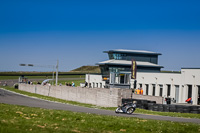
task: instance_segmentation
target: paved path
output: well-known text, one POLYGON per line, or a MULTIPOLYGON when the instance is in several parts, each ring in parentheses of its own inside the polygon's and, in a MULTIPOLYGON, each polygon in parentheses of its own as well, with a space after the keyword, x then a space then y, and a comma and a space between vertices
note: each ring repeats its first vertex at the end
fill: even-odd
POLYGON ((47 109, 66 110, 77 112, 81 112, 88 113, 104 115, 116 116, 127 117, 133 117, 147 119, 162 120, 166 121, 183 122, 197 123, 200 124, 200 119, 179 118, 175 117, 161 116, 152 115, 138 114, 135 113, 131 115, 123 114, 117 114, 113 111, 96 109, 84 107, 76 106, 67 104, 57 103, 49 101, 47 101, 22 95, 12 92, 6 90, 0 89, 0 103, 13 104, 18 105, 22 105, 32 107, 38 107, 47 109))

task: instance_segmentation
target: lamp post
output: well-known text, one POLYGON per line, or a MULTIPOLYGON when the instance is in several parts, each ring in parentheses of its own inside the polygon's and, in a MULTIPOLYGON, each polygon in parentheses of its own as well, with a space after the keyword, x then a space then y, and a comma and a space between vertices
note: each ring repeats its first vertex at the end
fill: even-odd
POLYGON ((57 87, 58 77, 58 65, 59 61, 57 59, 56 71, 56 85, 57 87))
MULTIPOLYGON (((55 66, 53 65, 49 65, 43 66, 31 64, 18 64, 21 66, 27 66, 32 67, 36 66, 37 67, 47 67, 45 68, 53 67, 53 71, 52 78, 54 81, 54 70, 55 66)), ((57 59, 56 72, 56 85, 57 87, 58 77, 58 61, 57 59)))

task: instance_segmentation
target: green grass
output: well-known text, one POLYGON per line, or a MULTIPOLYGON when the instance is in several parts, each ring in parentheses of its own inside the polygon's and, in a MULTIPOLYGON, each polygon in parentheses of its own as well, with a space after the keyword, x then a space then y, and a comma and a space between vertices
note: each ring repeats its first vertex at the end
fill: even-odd
POLYGON ((98 66, 82 66, 80 67, 75 69, 70 72, 86 72, 97 73, 101 73, 100 67, 98 66))
POLYGON ((19 79, 19 76, 0 76, 0 80, 4 80, 15 79, 19 79))
MULTIPOLYGON (((0 88, 5 88, 5 89, 19 93, 30 96, 39 98, 52 101, 56 101, 58 102, 70 104, 75 105, 87 107, 91 108, 95 108, 109 110, 113 110, 113 111, 117 108, 115 107, 101 107, 94 105, 90 104, 86 104, 73 101, 68 101, 52 97, 45 96, 37 94, 31 93, 24 91, 23 91, 16 89, 6 86, 8 87, 2 87, 0 88)), ((167 112, 161 112, 146 110, 137 108, 135 112, 136 113, 147 114, 158 115, 167 116, 176 117, 193 118, 200 119, 200 115, 199 114, 183 113, 167 112)))
POLYGON ((197 124, 185 123, 171 122, 167 121, 149 120, 135 118, 131 118, 111 116, 96 115, 94 114, 81 113, 66 111, 56 110, 52 110, 37 108, 28 107, 4 104, 0 104, 0 133, 25 133, 29 132, 38 133, 47 133, 52 132, 64 133, 68 132, 73 133, 116 133, 127 132, 150 133, 179 133, 177 132, 184 133, 195 133, 200 132, 200 126, 197 124))

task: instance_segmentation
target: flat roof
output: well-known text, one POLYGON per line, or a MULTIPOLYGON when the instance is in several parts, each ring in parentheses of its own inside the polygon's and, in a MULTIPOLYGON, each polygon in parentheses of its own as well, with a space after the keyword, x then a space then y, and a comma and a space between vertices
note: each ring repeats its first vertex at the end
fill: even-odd
POLYGON ((183 69, 200 69, 200 68, 180 68, 183 69))
MULTIPOLYGON (((131 66, 132 64, 132 62, 131 61, 123 60, 116 60, 112 59, 114 60, 109 60, 97 63, 97 65, 107 65, 105 64, 110 65, 122 65, 131 66)), ((148 62, 146 62, 136 61, 137 65, 137 66, 152 67, 156 67, 163 68, 163 66, 162 66, 148 62)))
POLYGON ((104 53, 110 53, 114 52, 119 53, 129 53, 140 54, 144 54, 157 55, 161 55, 161 53, 152 52, 152 51, 138 50, 134 50, 120 49, 116 49, 114 50, 104 51, 104 53))

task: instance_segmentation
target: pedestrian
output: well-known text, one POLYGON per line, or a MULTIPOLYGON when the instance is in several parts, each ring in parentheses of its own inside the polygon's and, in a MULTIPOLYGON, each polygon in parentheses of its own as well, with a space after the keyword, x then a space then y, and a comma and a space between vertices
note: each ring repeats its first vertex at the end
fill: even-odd
POLYGON ((140 94, 143 95, 143 90, 141 86, 140 90, 140 94))
POLYGON ((140 89, 138 87, 137 92, 137 94, 140 94, 140 89))
POLYGON ((83 87, 87 87, 88 85, 88 84, 85 80, 85 86, 83 87))
POLYGON ((72 80, 72 87, 75 87, 75 84, 72 80))

